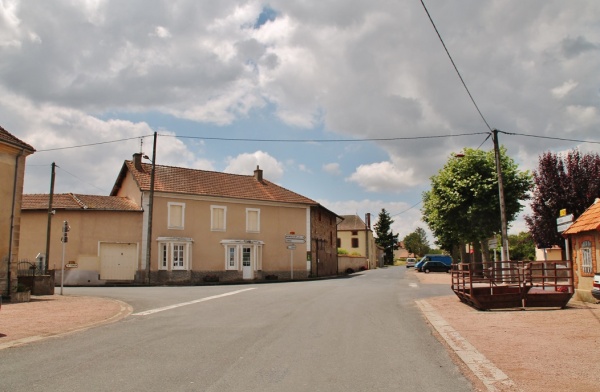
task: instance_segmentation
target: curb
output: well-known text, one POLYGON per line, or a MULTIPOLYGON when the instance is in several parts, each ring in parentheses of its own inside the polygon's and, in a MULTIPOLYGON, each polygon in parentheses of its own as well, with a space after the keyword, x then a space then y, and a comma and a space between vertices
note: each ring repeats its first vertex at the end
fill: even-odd
POLYGON ((503 371, 498 368, 465 339, 445 320, 436 311, 426 300, 419 300, 415 302, 429 322, 449 346, 473 373, 485 386, 488 391, 493 392, 498 392, 508 390, 518 390, 515 384, 503 371))

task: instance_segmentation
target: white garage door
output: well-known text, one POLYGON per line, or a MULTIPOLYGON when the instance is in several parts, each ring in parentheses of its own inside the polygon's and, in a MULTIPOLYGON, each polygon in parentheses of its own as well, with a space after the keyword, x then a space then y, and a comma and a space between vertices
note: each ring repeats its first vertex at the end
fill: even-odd
POLYGON ((137 258, 138 248, 136 243, 100 243, 100 279, 105 280, 134 280, 137 267, 137 258))

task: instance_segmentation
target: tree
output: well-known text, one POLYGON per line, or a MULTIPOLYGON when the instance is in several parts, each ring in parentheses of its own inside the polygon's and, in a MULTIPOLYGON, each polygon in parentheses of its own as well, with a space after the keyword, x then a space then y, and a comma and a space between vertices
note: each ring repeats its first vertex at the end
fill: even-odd
POLYGON ((513 260, 535 260, 535 245, 531 233, 527 232, 520 232, 519 234, 513 235, 509 235, 509 248, 512 261, 513 260))
POLYGON ((415 231, 405 236, 403 240, 404 246, 408 251, 410 253, 421 256, 429 252, 430 248, 427 239, 426 235, 425 230, 421 228, 417 228, 415 231))
POLYGON ((596 153, 582 154, 577 150, 572 150, 565 155, 561 155, 548 152, 539 157, 538 169, 533 172, 534 188, 531 206, 532 214, 525 217, 526 224, 533 237, 536 245, 540 248, 548 248, 554 245, 560 245, 564 241, 556 227, 556 220, 559 216, 561 209, 566 209, 568 214, 573 214, 575 219, 585 211, 594 202, 595 198, 600 197, 600 156, 596 153))
MULTIPOLYGON (((487 249, 487 239, 501 230, 501 223, 497 173, 494 153, 466 148, 461 156, 452 156, 441 170, 431 178, 432 185, 431 190, 423 194, 423 218, 435 236, 437 244, 443 249, 454 254, 460 244, 472 243, 478 248, 481 244, 487 249)), ((513 221, 523 207, 520 202, 527 199, 532 184, 531 175, 527 172, 520 171, 512 159, 507 156, 505 148, 500 147, 500 163, 502 168, 507 222, 513 221)))
POLYGON ((392 234, 391 225, 394 222, 391 218, 388 212, 384 209, 382 209, 378 217, 378 222, 374 226, 376 235, 375 242, 384 249, 384 264, 393 264, 394 260, 393 251, 399 247, 397 246, 398 240, 398 234, 392 234))

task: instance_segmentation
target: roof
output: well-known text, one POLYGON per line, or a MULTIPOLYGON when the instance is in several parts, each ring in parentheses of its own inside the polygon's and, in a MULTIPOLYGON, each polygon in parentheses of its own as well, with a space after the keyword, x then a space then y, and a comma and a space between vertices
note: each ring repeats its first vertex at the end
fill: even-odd
POLYGON ((578 217, 575 221, 566 231, 561 234, 565 235, 569 235, 576 234, 587 231, 598 231, 600 228, 600 199, 596 199, 593 205, 591 206, 578 217))
MULTIPOLYGON (((53 194, 52 208, 55 209, 105 211, 142 211, 141 207, 131 200, 125 197, 109 196, 87 195, 69 193, 67 194, 53 194)), ((21 210, 47 210, 49 202, 49 194, 23 194, 21 210)))
POLYGON ((364 221, 357 215, 343 215, 341 216, 344 220, 338 225, 338 231, 359 230, 367 230, 366 225, 364 221))
MULTIPOLYGON (((155 165, 155 182, 154 191, 183 194, 220 197, 251 200, 318 205, 316 201, 277 185, 267 180, 259 180, 253 175, 242 175, 168 166, 155 165)), ((111 194, 115 195, 120 187, 127 170, 132 174, 140 190, 149 192, 150 188, 152 164, 141 163, 141 170, 137 170, 133 161, 126 160, 111 194)))
POLYGON ((3 128, 0 125, 0 141, 13 146, 24 149, 31 151, 29 152, 34 152, 35 150, 32 146, 22 141, 11 134, 3 128))

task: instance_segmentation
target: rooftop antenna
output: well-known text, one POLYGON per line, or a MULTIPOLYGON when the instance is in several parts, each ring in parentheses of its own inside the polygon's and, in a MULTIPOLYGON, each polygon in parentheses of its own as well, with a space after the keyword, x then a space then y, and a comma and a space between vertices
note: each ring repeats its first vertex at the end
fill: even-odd
POLYGON ((144 138, 142 137, 140 137, 140 153, 144 154, 143 153, 143 144, 144 138))

